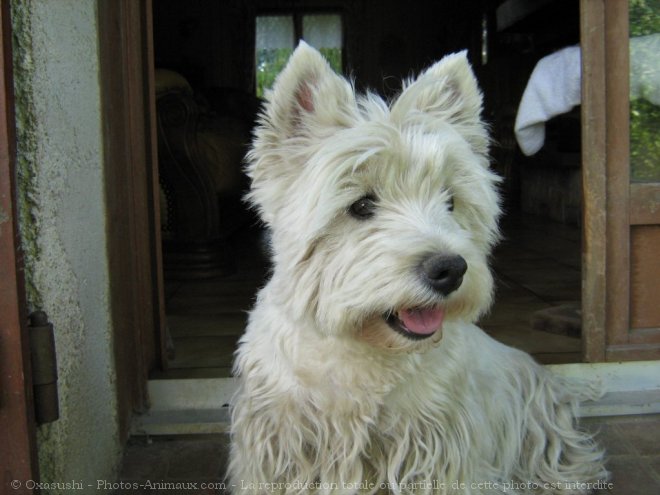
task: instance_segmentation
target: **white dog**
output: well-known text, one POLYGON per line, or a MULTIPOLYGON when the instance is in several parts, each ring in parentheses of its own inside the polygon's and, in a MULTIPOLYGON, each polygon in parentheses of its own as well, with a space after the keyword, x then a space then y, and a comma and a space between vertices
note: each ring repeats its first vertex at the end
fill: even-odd
POLYGON ((235 373, 241 380, 233 411, 230 481, 237 493, 370 493, 381 491, 396 493, 587 493, 591 482, 606 477, 601 452, 588 436, 574 428, 574 414, 579 400, 597 395, 590 387, 566 383, 535 363, 528 355, 494 341, 472 323, 490 306, 493 282, 486 260, 498 236, 496 222, 499 212, 495 175, 488 169, 488 135, 480 117, 482 98, 465 54, 448 55, 407 85, 391 105, 372 94, 357 97, 350 83, 333 72, 318 52, 301 42, 269 95, 248 161, 252 187, 249 198, 271 230, 274 267, 271 279, 261 292, 236 356, 235 373))

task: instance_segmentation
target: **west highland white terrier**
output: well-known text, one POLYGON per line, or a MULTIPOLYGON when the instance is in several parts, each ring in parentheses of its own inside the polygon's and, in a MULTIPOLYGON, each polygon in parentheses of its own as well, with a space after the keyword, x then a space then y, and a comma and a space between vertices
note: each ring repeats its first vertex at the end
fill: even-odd
POLYGON ((260 293, 236 355, 235 372, 241 385, 233 404, 229 477, 236 493, 426 493, 459 494, 523 493, 588 493, 592 484, 606 476, 601 452, 589 436, 574 427, 578 401, 598 395, 591 387, 567 382, 535 363, 529 355, 494 341, 472 323, 490 307, 494 283, 486 260, 498 235, 498 179, 489 169, 487 131, 481 119, 482 97, 464 52, 447 56, 407 84, 391 104, 371 93, 357 96, 351 83, 334 73, 318 51, 301 42, 268 96, 247 163, 252 185, 248 198, 272 232, 273 276, 260 293))

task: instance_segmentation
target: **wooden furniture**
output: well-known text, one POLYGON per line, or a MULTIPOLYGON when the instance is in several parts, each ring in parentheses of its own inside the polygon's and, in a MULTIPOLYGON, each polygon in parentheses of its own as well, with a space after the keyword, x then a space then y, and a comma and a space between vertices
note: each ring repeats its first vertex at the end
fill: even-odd
POLYGON ((249 139, 249 125, 235 118, 216 114, 198 102, 192 89, 183 77, 172 71, 157 69, 155 74, 157 116, 159 172, 161 191, 161 226, 165 275, 168 279, 207 278, 225 275, 233 271, 233 261, 228 239, 248 218, 240 199, 247 184, 241 170, 242 159, 249 139))

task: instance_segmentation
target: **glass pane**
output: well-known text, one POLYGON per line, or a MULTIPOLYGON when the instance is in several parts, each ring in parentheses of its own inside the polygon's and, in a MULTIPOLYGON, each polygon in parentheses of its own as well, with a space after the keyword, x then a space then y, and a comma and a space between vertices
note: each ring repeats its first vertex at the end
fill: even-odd
POLYGON ((630 131, 631 175, 632 181, 660 181, 660 0, 630 0, 630 131))
POLYGON ((257 16, 256 21, 255 66, 256 80, 256 96, 262 97, 265 90, 271 87, 277 75, 285 65, 294 48, 294 25, 292 16, 257 16))
POLYGON ((342 72, 342 31, 341 16, 336 14, 325 14, 323 15, 307 15, 303 16, 303 38, 307 43, 316 48, 326 57, 333 69, 337 72, 342 72))

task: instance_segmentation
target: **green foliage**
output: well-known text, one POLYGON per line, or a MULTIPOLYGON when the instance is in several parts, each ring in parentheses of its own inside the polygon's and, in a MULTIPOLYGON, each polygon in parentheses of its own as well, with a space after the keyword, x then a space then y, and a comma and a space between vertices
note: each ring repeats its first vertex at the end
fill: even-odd
POLYGON ((631 174, 634 181, 655 181, 660 180, 660 108, 643 99, 631 100, 630 134, 631 174))
MULTIPOLYGON (((660 180, 660 108, 644 99, 631 100, 630 107, 630 132, 631 174, 634 181, 655 181, 660 180)), ((660 0, 630 0, 630 37, 636 37, 660 32, 660 0)))
MULTIPOLYGON (((285 66, 293 50, 289 48, 279 48, 275 49, 262 49, 257 52, 256 69, 256 95, 263 98, 265 90, 271 88, 277 76, 285 66)), ((340 48, 321 48, 319 51, 328 61, 335 72, 341 72, 342 68, 342 56, 340 48)))
POLYGON ((630 36, 633 37, 656 33, 660 33, 660 0, 630 0, 629 14, 630 22, 630 36))
POLYGON ((325 57, 334 71, 338 73, 342 73, 342 54, 340 48, 320 48, 319 50, 321 54, 325 57))
POLYGON ((256 69, 256 95, 261 98, 264 94, 265 90, 271 88, 274 82, 276 77, 284 67, 293 50, 289 48, 278 48, 274 49, 262 49, 257 52, 256 69))

